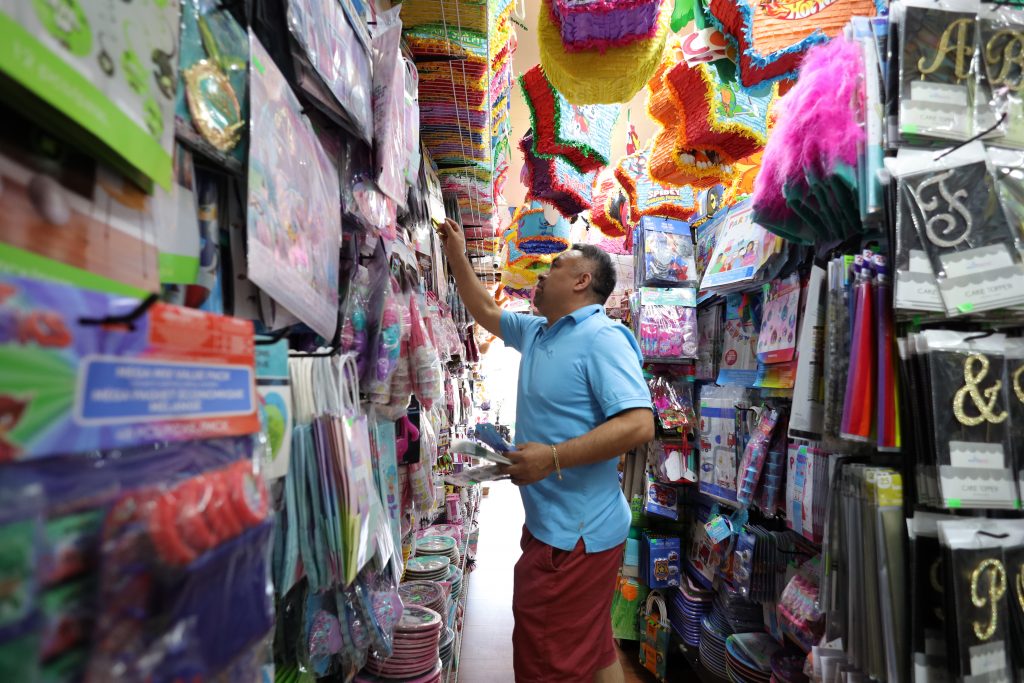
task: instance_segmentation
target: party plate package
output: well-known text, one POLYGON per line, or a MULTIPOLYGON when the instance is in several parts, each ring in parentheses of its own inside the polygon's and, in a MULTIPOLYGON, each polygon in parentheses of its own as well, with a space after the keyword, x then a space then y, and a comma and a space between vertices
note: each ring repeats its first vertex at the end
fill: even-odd
POLYGON ((301 113, 301 106, 282 74, 254 35, 250 34, 252 110, 248 198, 248 278, 268 295, 326 339, 333 338, 338 318, 338 262, 341 238, 341 218, 338 173, 309 122, 301 113))
POLYGON ((0 277, 0 317, 7 322, 0 340, 0 383, 6 430, 0 445, 0 462, 156 443, 255 433, 259 428, 255 390, 252 322, 156 303, 142 311, 137 300, 108 296, 53 283, 12 277, 0 277), (134 314, 132 325, 101 325, 106 318, 134 314), (39 377, 46 377, 45 386, 39 386, 39 377))
POLYGON ((718 232, 716 241, 700 286, 700 290, 715 289, 719 291, 728 291, 744 286, 755 280, 761 269, 781 246, 782 240, 753 221, 752 204, 748 200, 730 207, 718 232))
POLYGON ((671 287, 696 284, 697 280, 694 245, 689 225, 682 221, 665 218, 645 217, 640 220, 638 231, 642 247, 636 251, 638 279, 643 286, 664 286, 671 287))
POLYGON ((148 188, 154 182, 170 190, 172 178, 172 157, 180 4, 175 2, 115 2, 111 0, 83 0, 59 3, 0 0, 0 71, 75 122, 102 144, 104 157, 148 188))

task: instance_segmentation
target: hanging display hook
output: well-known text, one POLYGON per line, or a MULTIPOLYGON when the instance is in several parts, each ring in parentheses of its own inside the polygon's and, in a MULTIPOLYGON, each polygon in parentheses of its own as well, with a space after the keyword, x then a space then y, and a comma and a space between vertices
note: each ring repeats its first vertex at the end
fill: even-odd
POLYGON ((78 322, 82 325, 98 325, 102 326, 115 325, 123 325, 128 327, 131 331, 135 330, 135 321, 145 315, 152 306, 159 301, 159 297, 155 292, 139 303, 137 307, 125 314, 117 316, 107 316, 100 318, 79 318, 78 322))

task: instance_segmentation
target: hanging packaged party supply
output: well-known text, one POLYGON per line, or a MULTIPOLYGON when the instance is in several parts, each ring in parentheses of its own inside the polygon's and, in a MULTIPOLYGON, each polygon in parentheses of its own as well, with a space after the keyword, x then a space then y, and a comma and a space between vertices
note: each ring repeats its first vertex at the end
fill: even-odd
POLYGON ((1024 271, 1019 252, 1021 245, 1019 234, 1011 228, 999 200, 995 179, 982 144, 976 142, 944 152, 903 153, 897 160, 898 174, 908 195, 907 210, 902 219, 901 229, 908 230, 907 220, 916 231, 934 271, 947 315, 953 316, 1024 304, 1024 271))
POLYGON ((1012 449, 1009 413, 1010 398, 1013 394, 1012 379, 1008 373, 1005 335, 993 335, 979 338, 975 335, 944 330, 927 330, 919 335, 917 347, 927 371, 925 392, 930 396, 933 433, 924 451, 934 453, 941 502, 944 507, 1014 508, 1020 504, 1012 468, 1012 449))
POLYGON ((193 126, 194 131, 186 126, 176 132, 193 146, 203 146, 204 155, 240 163, 244 160, 245 146, 241 143, 248 118, 248 39, 245 29, 241 27, 228 10, 192 0, 182 3, 181 37, 179 71, 183 86, 177 89, 176 118, 193 126))
POLYGON ((721 347, 723 340, 723 316, 725 303, 720 301, 706 307, 698 309, 698 353, 695 366, 694 379, 713 382, 718 376, 718 365, 721 355, 721 347))
POLYGON ((211 470, 169 486, 145 487, 128 493, 110 510, 104 525, 99 597, 101 607, 94 634, 94 645, 86 681, 135 680, 173 681, 183 676, 214 677, 229 667, 239 654, 255 646, 273 627, 273 609, 270 597, 268 555, 271 525, 265 521, 269 510, 267 490, 247 459, 225 467, 211 470))
POLYGON ((663 430, 687 433, 693 431, 696 427, 692 396, 692 384, 681 377, 676 377, 664 374, 657 374, 648 379, 648 386, 650 390, 659 425, 663 430))
POLYGON ((757 379, 757 360, 756 353, 760 315, 760 298, 756 293, 728 294, 725 305, 725 325, 722 333, 721 356, 718 365, 717 383, 721 385, 738 385, 752 387, 757 379))
POLYGON ((748 199, 731 207, 723 219, 717 233, 714 249, 709 259, 700 284, 700 290, 713 289, 720 292, 744 287, 756 278, 769 259, 782 248, 783 239, 770 233, 753 220, 753 207, 748 199))
POLYGON ((378 30, 372 41, 373 111, 374 144, 376 169, 376 181, 381 190, 401 208, 405 209, 408 193, 405 177, 409 146, 406 141, 404 110, 405 104, 405 63, 401 51, 402 26, 399 7, 380 15, 378 30))
POLYGON ((737 501, 744 506, 749 506, 752 501, 768 455, 768 448, 777 422, 779 418, 777 411, 766 408, 762 408, 758 416, 756 425, 745 447, 743 456, 739 466, 739 479, 737 483, 737 501))
POLYGON ((101 295, 58 284, 6 276, 0 278, 0 309, 13 325, 0 343, 0 383, 9 393, 8 428, 0 445, 0 461, 31 459, 61 453, 114 449, 159 442, 255 433, 259 428, 254 376, 252 323, 157 303, 101 295), (46 392, 36 387, 40 376, 49 377, 46 392))
POLYGON ((1015 56, 1024 37, 1024 18, 1019 8, 985 3, 980 9, 977 26, 981 67, 978 71, 978 88, 974 101, 974 127, 977 132, 996 126, 1000 129, 993 136, 997 144, 1017 148, 1024 147, 1024 99, 1021 94, 1021 82, 1024 77, 1019 60, 1015 56))
POLYGON ((645 605, 642 620, 640 659, 640 664, 660 681, 666 681, 671 630, 668 614, 668 609, 664 599, 659 592, 655 591, 648 595, 645 605))
POLYGON ((325 85, 341 107, 351 126, 363 141, 371 143, 373 136, 372 86, 370 50, 359 19, 350 15, 350 7, 345 3, 325 3, 314 0, 288 0, 288 24, 292 35, 325 85))
POLYGON ((787 362, 792 360, 796 352, 797 332, 801 292, 801 283, 799 274, 795 273, 783 280, 775 280, 764 286, 764 300, 760 331, 758 338, 757 355, 759 361, 766 364, 787 362))
POLYGON ((414 390, 417 398, 424 409, 429 410, 439 401, 443 399, 442 370, 440 359, 424 328, 422 314, 417 296, 410 299, 410 309, 411 330, 409 343, 410 351, 409 357, 414 390))
POLYGON ((674 289, 643 287, 636 293, 637 307, 635 321, 637 336, 645 360, 674 360, 697 357, 697 335, 696 294, 692 288, 678 288, 674 289))
POLYGON ((696 265, 694 259, 694 245, 689 225, 681 221, 664 218, 644 217, 639 222, 639 244, 636 250, 637 260, 636 270, 638 283, 644 286, 660 287, 693 286, 697 283, 696 265))
POLYGON ((975 51, 977 31, 976 17, 981 4, 974 0, 942 0, 938 3, 922 0, 905 0, 895 13, 900 20, 899 132, 903 138, 935 138, 951 140, 965 140, 972 135, 972 101, 976 75, 975 51))
POLYGON ((749 405, 746 390, 740 387, 720 387, 706 386, 701 391, 699 416, 700 478, 699 488, 701 492, 716 498, 734 503, 736 499, 738 461, 737 416, 738 410, 749 405))
POLYGON ((1012 557, 1019 563, 1019 548, 1024 545, 1024 528, 1015 520, 981 520, 958 519, 938 521, 939 535, 945 554, 947 649, 949 656, 950 671, 956 673, 958 680, 971 680, 978 675, 989 674, 1007 681, 1013 676, 1012 650, 1018 645, 1014 642, 1015 616, 1010 615, 1020 609, 1020 585, 1015 582, 1021 575, 1020 568, 1006 561, 1012 557))
POLYGON ((300 103, 283 75, 255 36, 250 32, 251 121, 249 159, 247 237, 248 278, 263 291, 325 338, 333 339, 338 324, 338 259, 341 237, 341 217, 337 168, 326 153, 311 124, 302 114, 300 103))
POLYGON ((650 442, 651 452, 648 458, 655 470, 656 477, 660 480, 671 484, 690 483, 696 483, 698 479, 695 450, 688 439, 685 438, 679 441, 669 440, 657 440, 650 442))
MULTIPOLYGON (((144 3, 114 4, 90 0, 67 6, 35 5, 6 0, 0 5, 0 29, 8 49, 0 57, 0 72, 42 100, 47 117, 58 111, 99 141, 101 154, 148 191, 154 182, 167 190, 171 189, 177 54, 179 46, 180 3, 144 3), (98 27, 110 28, 98 35, 98 27), (49 74, 50 78, 40 78, 39 73, 49 74)), ((21 97, 20 105, 40 112, 40 104, 21 97)), ((4 100, 13 97, 8 87, 4 100)))

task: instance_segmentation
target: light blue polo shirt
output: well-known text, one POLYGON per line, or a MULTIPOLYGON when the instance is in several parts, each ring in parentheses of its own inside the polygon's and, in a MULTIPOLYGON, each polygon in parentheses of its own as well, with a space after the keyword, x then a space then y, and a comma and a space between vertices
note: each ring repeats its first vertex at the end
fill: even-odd
MULTIPOLYGON (((630 329, 607 317, 601 305, 593 304, 579 309, 548 327, 546 318, 503 311, 500 325, 504 343, 522 353, 517 396, 515 443, 557 444, 585 434, 623 410, 651 407, 651 395, 642 373, 642 353, 630 329)), ((534 537, 551 546, 571 552, 582 536, 587 552, 599 552, 620 545, 627 537, 631 518, 630 509, 619 485, 616 458, 604 462, 564 469, 561 481, 554 472, 544 480, 520 488, 525 510, 526 526, 534 537)))

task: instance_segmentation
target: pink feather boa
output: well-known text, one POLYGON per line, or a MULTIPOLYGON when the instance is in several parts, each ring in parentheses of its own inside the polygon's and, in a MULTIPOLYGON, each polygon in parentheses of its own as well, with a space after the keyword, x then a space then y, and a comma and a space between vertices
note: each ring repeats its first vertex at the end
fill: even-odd
POLYGON ((792 215, 783 195, 784 185, 807 188, 804 173, 809 170, 819 177, 830 175, 838 162, 856 165, 859 145, 866 135, 856 119, 863 97, 861 85, 864 69, 859 46, 840 37, 826 44, 812 48, 802 62, 797 83, 776 105, 777 123, 770 136, 763 155, 763 163, 754 185, 753 201, 759 212, 772 218, 783 219, 792 215))

